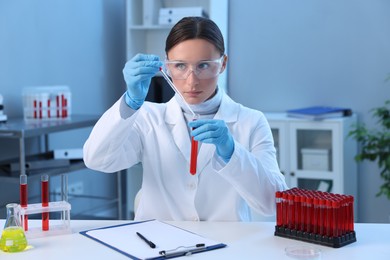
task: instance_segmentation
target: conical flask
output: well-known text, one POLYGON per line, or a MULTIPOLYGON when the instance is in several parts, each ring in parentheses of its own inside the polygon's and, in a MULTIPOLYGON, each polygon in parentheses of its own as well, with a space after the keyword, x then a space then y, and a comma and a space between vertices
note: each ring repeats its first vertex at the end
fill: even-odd
POLYGON ((7 218, 2 233, 0 241, 0 249, 6 252, 19 252, 24 250, 27 246, 27 240, 23 229, 20 222, 20 216, 19 205, 15 203, 11 203, 6 205, 7 214, 7 218))

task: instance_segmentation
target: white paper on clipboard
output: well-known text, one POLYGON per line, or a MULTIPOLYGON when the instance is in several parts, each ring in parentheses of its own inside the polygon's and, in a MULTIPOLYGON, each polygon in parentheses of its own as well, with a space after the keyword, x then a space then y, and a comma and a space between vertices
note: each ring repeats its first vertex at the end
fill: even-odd
POLYGON ((165 258, 159 253, 164 250, 169 251, 176 249, 180 250, 193 247, 198 244, 204 244, 206 249, 201 251, 203 252, 227 246, 224 244, 213 240, 163 222, 156 220, 149 220, 151 221, 135 222, 114 226, 84 231, 80 233, 117 251, 125 255, 134 259, 154 259, 158 258, 163 259, 165 258), (137 236, 136 232, 138 232, 145 236, 146 238, 156 244, 156 248, 152 248, 144 241, 137 236))

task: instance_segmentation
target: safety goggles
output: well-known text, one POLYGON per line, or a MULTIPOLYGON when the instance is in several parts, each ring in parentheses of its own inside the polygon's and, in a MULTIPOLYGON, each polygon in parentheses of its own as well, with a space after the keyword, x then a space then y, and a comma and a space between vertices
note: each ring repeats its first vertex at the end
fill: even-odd
POLYGON ((224 55, 216 60, 210 60, 200 61, 195 64, 188 63, 184 61, 175 61, 165 60, 165 69, 167 74, 173 79, 179 80, 183 80, 187 79, 189 75, 193 72, 198 79, 209 79, 214 78, 219 75, 223 60, 224 55))

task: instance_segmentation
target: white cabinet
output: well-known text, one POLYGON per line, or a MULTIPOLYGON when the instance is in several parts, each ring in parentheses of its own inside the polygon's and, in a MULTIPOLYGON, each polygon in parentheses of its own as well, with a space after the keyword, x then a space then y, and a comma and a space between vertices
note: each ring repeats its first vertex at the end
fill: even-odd
POLYGON ((272 130, 280 169, 285 176, 289 187, 297 187, 305 189, 320 190, 328 192, 353 195, 356 201, 357 195, 357 165, 353 157, 357 154, 357 144, 355 140, 347 136, 353 124, 357 123, 355 115, 347 117, 335 118, 318 121, 292 118, 283 113, 265 113, 272 130))
MULTIPOLYGON (((131 59, 136 53, 145 53, 158 55, 163 61, 165 58, 165 40, 172 26, 173 25, 159 25, 158 21, 160 8, 189 7, 202 7, 205 12, 219 27, 224 37, 225 43, 225 48, 227 51, 228 33, 228 0, 127 0, 126 21, 127 23, 126 28, 127 42, 126 46, 127 54, 127 59, 131 59)), ((227 70, 224 73, 220 75, 218 84, 226 90, 227 74, 227 70)))

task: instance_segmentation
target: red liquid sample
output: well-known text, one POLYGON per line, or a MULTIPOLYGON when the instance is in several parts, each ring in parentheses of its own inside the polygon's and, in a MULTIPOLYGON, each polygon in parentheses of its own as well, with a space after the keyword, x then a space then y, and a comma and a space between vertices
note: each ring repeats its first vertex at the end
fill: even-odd
POLYGON ((294 195, 290 194, 288 194, 288 228, 290 229, 294 229, 295 227, 295 219, 294 202, 294 195))
MULTIPOLYGON (((42 180, 41 183, 41 194, 42 206, 45 207, 49 206, 49 185, 48 180, 42 180)), ((49 230, 49 214, 48 212, 44 212, 43 214, 42 212, 42 230, 45 231, 49 230)))
MULTIPOLYGON (((20 184, 20 203, 21 207, 27 207, 28 201, 28 188, 27 183, 23 184, 20 184)), ((24 221, 24 230, 27 231, 28 229, 28 217, 29 216, 25 215, 23 220, 21 221, 24 221)))
POLYGON ((278 191, 276 193, 276 214, 277 226, 282 226, 283 222, 283 217, 282 212, 283 208, 282 199, 282 192, 278 191))
POLYGON ((197 165, 198 147, 198 141, 194 140, 194 137, 192 137, 191 140, 191 150, 190 167, 190 172, 192 175, 196 174, 197 169, 197 165))

